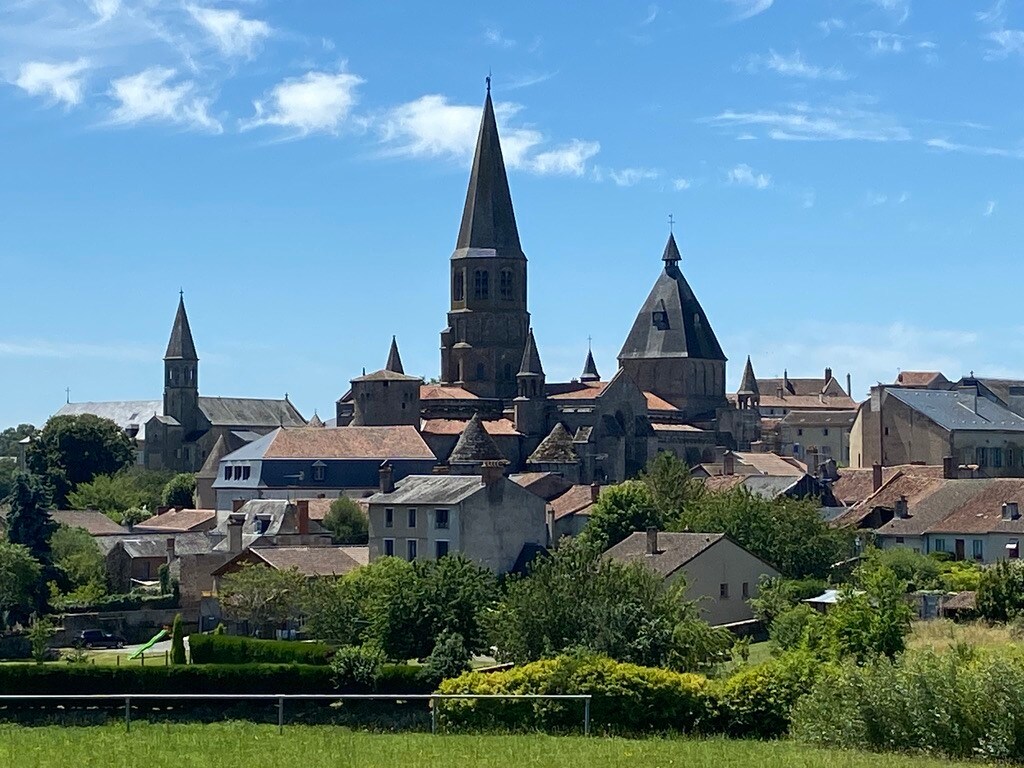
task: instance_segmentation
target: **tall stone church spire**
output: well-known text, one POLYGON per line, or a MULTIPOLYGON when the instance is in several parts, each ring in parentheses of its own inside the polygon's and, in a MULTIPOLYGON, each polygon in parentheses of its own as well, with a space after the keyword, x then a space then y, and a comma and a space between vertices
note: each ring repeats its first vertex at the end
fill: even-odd
POLYGON ((176 359, 197 361, 198 359, 183 299, 183 292, 179 297, 179 303, 164 360, 176 359))
POLYGON ((740 409, 745 410, 759 405, 760 396, 758 384, 754 373, 750 356, 748 355, 737 394, 737 403, 740 409))
POLYGON ((517 371, 525 349, 529 325, 527 306, 527 262, 521 247, 490 91, 488 86, 456 247, 450 261, 451 300, 447 326, 441 335, 441 381, 446 384, 458 384, 479 397, 509 399, 517 395, 517 371))
POLYGON ((165 373, 164 380, 163 415, 175 419, 186 435, 198 429, 200 419, 198 383, 198 358, 183 299, 183 294, 180 294, 178 306, 164 360, 165 373))
POLYGON ((396 338, 397 337, 393 336, 385 369, 394 373, 403 374, 405 373, 403 365, 400 356, 396 338))

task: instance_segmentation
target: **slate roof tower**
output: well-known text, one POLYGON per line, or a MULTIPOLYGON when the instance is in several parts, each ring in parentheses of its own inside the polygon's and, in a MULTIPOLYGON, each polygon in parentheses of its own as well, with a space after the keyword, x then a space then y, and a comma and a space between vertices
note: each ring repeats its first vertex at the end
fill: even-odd
POLYGON ((753 370, 750 356, 748 355, 742 376, 740 386, 737 392, 737 404, 739 408, 744 410, 758 407, 760 400, 760 396, 758 384, 753 370))
POLYGON ((447 327, 441 334, 441 381, 446 384, 458 384, 479 397, 508 399, 517 396, 516 372, 525 348, 529 325, 527 306, 527 261, 521 247, 495 118, 489 80, 457 244, 450 261, 450 308, 447 327))
POLYGON ((178 306, 164 360, 164 373, 163 416, 172 418, 181 426, 184 434, 188 435, 199 428, 201 417, 199 405, 198 374, 198 358, 183 299, 183 294, 180 294, 178 306))
POLYGON ((714 417, 716 409, 727 405, 725 394, 725 374, 726 358, 704 311, 679 267, 681 257, 674 235, 670 234, 662 256, 664 266, 637 316, 618 357, 620 365, 642 390, 655 393, 681 410, 686 418, 697 420, 714 417))

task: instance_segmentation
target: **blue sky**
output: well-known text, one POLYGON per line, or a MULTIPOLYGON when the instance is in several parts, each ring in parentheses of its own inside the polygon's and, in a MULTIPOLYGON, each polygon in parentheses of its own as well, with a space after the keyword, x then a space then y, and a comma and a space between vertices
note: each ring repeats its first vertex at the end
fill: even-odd
POLYGON ((718 332, 734 387, 749 352, 758 375, 852 373, 855 397, 903 368, 1024 376, 1020 294, 1024 150, 1020 85, 1024 71, 1024 3, 885 0, 690 0, 674 3, 397 3, 127 0, 10 0, 0 6, 0 271, 5 291, 0 326, 0 425, 43 420, 63 403, 65 386, 76 401, 160 397, 163 352, 181 287, 201 357, 200 390, 209 395, 282 396, 286 391, 305 414, 329 415, 351 376, 383 366, 391 335, 397 333, 407 371, 434 376, 447 302, 447 264, 457 232, 486 74, 490 69, 522 242, 530 260, 530 308, 548 380, 579 375, 591 335, 599 368, 608 377, 633 318, 655 279, 672 213, 686 274, 718 332))

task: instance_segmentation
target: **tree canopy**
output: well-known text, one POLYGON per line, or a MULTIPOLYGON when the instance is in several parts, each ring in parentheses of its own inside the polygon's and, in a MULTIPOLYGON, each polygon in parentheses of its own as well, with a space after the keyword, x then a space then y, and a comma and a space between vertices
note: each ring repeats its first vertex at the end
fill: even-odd
POLYGON ((662 528, 664 524, 664 518, 657 508, 648 486, 641 481, 627 481, 620 484, 604 488, 591 511, 589 521, 581 535, 582 539, 602 550, 619 543, 633 532, 644 530, 650 526, 662 528))
POLYGON ((247 622, 252 633, 259 634, 264 628, 274 625, 278 626, 299 616, 306 586, 306 579, 297 569, 279 570, 263 565, 254 565, 246 563, 239 570, 222 577, 218 591, 221 607, 226 616, 235 620, 247 622))
POLYGON ((16 477, 14 488, 9 498, 10 508, 6 522, 8 542, 25 546, 33 558, 46 565, 52 562, 50 539, 57 527, 49 513, 50 498, 38 477, 26 473, 21 473, 16 477))
POLYGON ((193 508, 195 504, 196 476, 191 473, 179 473, 170 479, 162 489, 161 500, 163 506, 178 508, 193 508))
POLYGON ((131 439, 113 421, 90 414, 53 416, 38 434, 28 449, 26 459, 31 471, 43 478, 52 489, 54 503, 61 507, 66 503, 68 494, 80 484, 90 482, 98 475, 113 474, 133 463, 135 458, 135 450, 131 439))
POLYGON ((366 514, 355 501, 345 496, 342 496, 332 502, 330 508, 323 521, 324 527, 331 532, 333 541, 339 544, 362 545, 368 542, 368 522, 366 514))
POLYGON ((23 545, 0 541, 0 610, 3 614, 4 627, 9 623, 9 614, 13 611, 24 615, 34 607, 42 570, 40 563, 32 555, 28 548, 23 545))
POLYGON ((38 431, 36 427, 31 424, 24 423, 13 427, 9 427, 0 432, 0 456, 11 457, 19 455, 18 445, 24 438, 34 436, 38 431))

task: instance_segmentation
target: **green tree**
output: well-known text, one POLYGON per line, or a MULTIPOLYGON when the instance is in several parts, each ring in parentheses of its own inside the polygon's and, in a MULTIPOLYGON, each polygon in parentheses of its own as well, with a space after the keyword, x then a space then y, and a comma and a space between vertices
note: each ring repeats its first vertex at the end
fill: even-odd
POLYGON ((104 557, 95 539, 86 531, 80 528, 61 526, 55 530, 51 539, 51 545, 53 562, 64 588, 68 591, 75 591, 84 587, 89 588, 91 594, 101 596, 105 593, 106 571, 104 557))
POLYGON ((981 618, 994 622, 1007 622, 1017 617, 1024 609, 1024 564, 1003 560, 983 572, 980 577, 976 598, 977 609, 981 618))
POLYGON ((888 566, 881 566, 871 571, 864 579, 864 592, 858 593, 849 588, 844 589, 837 601, 825 616, 821 652, 836 658, 852 657, 861 663, 875 656, 884 655, 891 659, 903 651, 914 612, 905 599, 907 585, 888 566))
POLYGON ((191 473, 181 473, 176 475, 164 486, 161 496, 162 505, 175 508, 193 508, 195 504, 196 476, 191 473))
POLYGON ((16 461, 5 457, 0 459, 0 505, 2 505, 10 495, 14 488, 16 478, 20 471, 16 461))
POLYGON ((32 556, 46 568, 52 563, 51 545, 50 540, 56 527, 49 513, 50 498, 38 477, 25 473, 20 473, 15 480, 15 486, 9 498, 10 509, 7 516, 6 524, 8 541, 26 546, 32 556))
POLYGON ((705 490, 703 483, 692 476, 688 467, 673 453, 661 450, 650 462, 639 478, 648 488, 653 503, 663 520, 669 521, 678 517, 688 504, 703 497, 705 490))
POLYGON ((92 481, 96 476, 113 474, 133 463, 135 459, 135 450, 132 440, 113 421, 88 414, 74 416, 70 415, 52 417, 29 446, 26 457, 30 470, 42 477, 53 490, 53 498, 58 507, 63 507, 70 492, 80 484, 92 481))
POLYGON ((239 570, 226 575, 222 578, 218 594, 222 610, 227 617, 248 623, 250 631, 258 635, 263 629, 273 625, 280 626, 288 621, 299 617, 306 587, 306 579, 297 569, 279 570, 262 565, 243 564, 239 570))
POLYGON ((3 625, 8 627, 11 612, 25 617, 35 602, 41 580, 42 568, 40 564, 31 554, 28 548, 23 545, 0 541, 0 611, 3 615, 3 625))
POLYGON ((14 427, 9 427, 0 432, 0 456, 5 457, 15 457, 19 455, 19 444, 25 437, 33 437, 38 431, 34 425, 24 423, 14 427))
POLYGON ((650 526, 661 528, 664 521, 655 504, 647 484, 640 481, 627 481, 620 484, 603 489, 597 501, 592 508, 589 521, 581 534, 581 539, 602 550, 617 544, 634 532, 644 530, 650 526))
POLYGON ((782 497, 771 500, 755 494, 741 486, 723 493, 708 493, 690 503, 678 517, 670 522, 669 529, 708 532, 722 532, 790 578, 816 577, 823 578, 828 574, 832 565, 848 557, 852 551, 852 533, 846 530, 829 528, 821 519, 815 506, 810 502, 782 497))
POLYGON ((470 669, 471 655, 466 646, 462 636, 455 632, 445 631, 438 636, 433 649, 425 661, 425 665, 430 676, 439 683, 443 680, 456 677, 470 669))
POLYGON ((131 476, 126 473, 119 473, 115 475, 99 475, 92 480, 81 484, 73 491, 68 494, 68 504, 75 509, 83 509, 100 511, 119 522, 126 510, 135 507, 143 507, 145 503, 145 496, 136 486, 131 476))
POLYGON ((367 515, 355 501, 345 496, 341 496, 332 502, 330 508, 323 521, 324 527, 331 532, 333 541, 339 544, 366 544, 368 540, 368 524, 367 515))
POLYGON ((927 555, 916 552, 908 547, 899 546, 887 549, 870 548, 866 551, 864 562, 858 570, 858 578, 862 580, 878 567, 886 567, 892 570, 900 580, 907 582, 909 591, 921 589, 935 589, 941 586, 941 574, 948 566, 927 555))
POLYGON ((181 614, 176 614, 172 624, 170 662, 175 665, 185 665, 187 662, 184 641, 184 634, 183 623, 181 614))
POLYGON ((32 620, 28 635, 31 646, 32 657, 38 663, 44 663, 47 659, 50 641, 56 633, 56 627, 52 619, 47 616, 35 616, 32 620))

